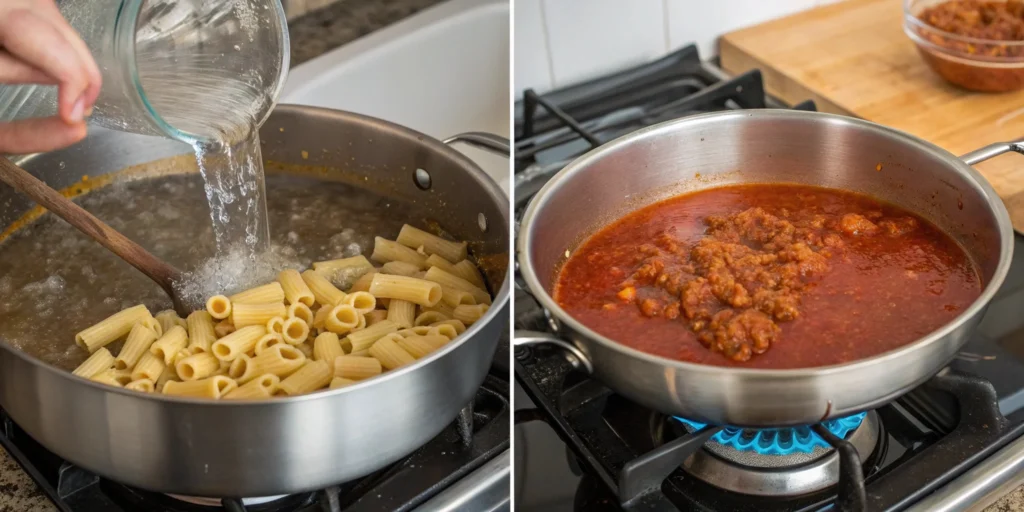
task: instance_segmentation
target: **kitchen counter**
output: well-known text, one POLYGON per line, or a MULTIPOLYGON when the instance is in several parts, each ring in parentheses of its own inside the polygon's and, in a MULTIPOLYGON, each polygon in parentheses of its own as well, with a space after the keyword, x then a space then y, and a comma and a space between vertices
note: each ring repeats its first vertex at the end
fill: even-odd
MULTIPOLYGON (((321 54, 407 17, 427 7, 437 4, 440 0, 340 0, 319 10, 307 13, 295 18, 289 22, 291 42, 291 66, 296 66, 321 54)), ((0 512, 48 512, 58 510, 35 483, 4 449, 0 448, 0 512)))

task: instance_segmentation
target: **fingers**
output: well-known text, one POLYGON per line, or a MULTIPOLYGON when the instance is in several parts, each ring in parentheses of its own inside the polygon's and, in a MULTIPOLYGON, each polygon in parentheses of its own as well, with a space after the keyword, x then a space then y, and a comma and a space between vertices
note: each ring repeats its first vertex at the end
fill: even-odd
POLYGON ((102 82, 102 75, 88 47, 77 32, 66 20, 52 1, 43 1, 50 13, 50 17, 67 40, 75 50, 81 63, 89 76, 89 86, 85 92, 87 113, 92 108, 99 95, 102 82))
POLYGON ((75 143, 83 139, 86 135, 86 125, 84 121, 71 124, 57 117, 27 119, 9 123, 0 123, 0 154, 25 154, 55 150, 75 143))
POLYGON ((84 117, 86 106, 85 94, 90 88, 89 74, 84 68, 74 47, 55 25, 40 15, 25 9, 19 9, 7 13, 0 21, 0 45, 12 55, 37 68, 48 75, 59 84, 58 103, 59 116, 69 125, 80 124, 84 117))
POLYGON ((22 62, 2 49, 0 49, 0 83, 11 84, 30 84, 53 85, 57 83, 45 73, 40 70, 22 62))

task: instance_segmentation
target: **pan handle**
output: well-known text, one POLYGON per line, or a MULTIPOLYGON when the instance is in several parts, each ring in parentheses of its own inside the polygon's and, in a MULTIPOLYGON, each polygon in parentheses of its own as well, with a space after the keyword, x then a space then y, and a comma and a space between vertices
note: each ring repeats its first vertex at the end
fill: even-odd
POLYGON ((458 134, 443 140, 444 143, 450 145, 457 143, 462 143, 482 149, 486 150, 504 157, 509 158, 511 150, 511 144, 508 138, 485 132, 467 132, 458 134))
POLYGON ((523 330, 517 330, 514 332, 513 345, 518 347, 523 346, 547 344, 554 345, 564 350, 566 358, 575 369, 584 371, 589 374, 593 374, 593 367, 591 361, 573 344, 558 338, 551 334, 542 332, 523 330))
POLYGON ((960 159, 964 161, 969 165, 974 165, 1005 153, 1014 152, 1024 154, 1024 141, 1018 141, 1014 142, 1006 142, 994 143, 979 149, 970 152, 960 156, 960 159))

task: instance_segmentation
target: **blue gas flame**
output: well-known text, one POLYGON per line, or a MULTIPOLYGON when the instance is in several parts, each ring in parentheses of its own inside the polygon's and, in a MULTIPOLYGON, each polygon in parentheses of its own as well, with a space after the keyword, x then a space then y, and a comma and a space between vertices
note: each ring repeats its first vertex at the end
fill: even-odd
MULTIPOLYGON (((786 455, 799 452, 810 453, 817 447, 828 449, 832 447, 808 426, 765 429, 760 430, 735 427, 726 427, 711 437, 713 441, 740 451, 752 451, 764 455, 786 455)), ((866 413, 860 413, 850 416, 826 421, 822 424, 833 434, 842 439, 851 431, 857 428, 864 420, 866 413)), ((678 417, 673 418, 697 430, 703 428, 705 424, 678 417)))

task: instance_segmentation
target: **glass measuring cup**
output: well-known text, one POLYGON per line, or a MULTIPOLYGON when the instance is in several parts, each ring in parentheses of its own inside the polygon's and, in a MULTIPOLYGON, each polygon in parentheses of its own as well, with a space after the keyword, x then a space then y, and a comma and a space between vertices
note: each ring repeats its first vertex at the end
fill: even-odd
MULTIPOLYGON (((103 78, 103 86, 90 121, 103 127, 149 135, 162 135, 192 144, 208 140, 236 139, 245 135, 229 132, 257 128, 271 112, 286 77, 290 51, 286 18, 280 0, 57 0, 62 14, 80 34, 99 65, 103 78)), ((0 87, 0 121, 55 115, 57 91, 55 86, 23 85, 0 87)))

